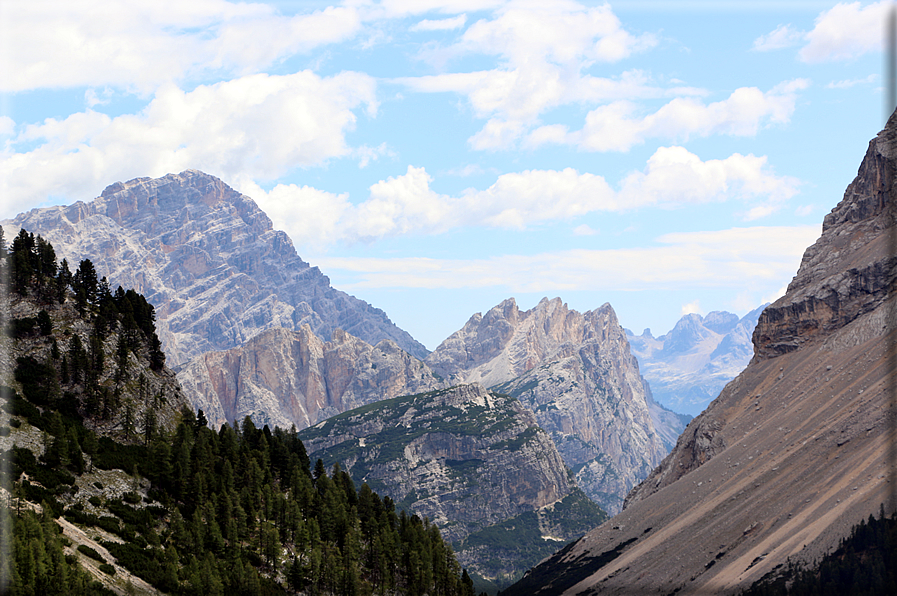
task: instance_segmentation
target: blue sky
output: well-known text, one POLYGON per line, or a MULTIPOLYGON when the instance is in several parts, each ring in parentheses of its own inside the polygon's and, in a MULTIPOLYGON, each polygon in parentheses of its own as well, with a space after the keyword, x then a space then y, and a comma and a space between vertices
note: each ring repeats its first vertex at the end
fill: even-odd
POLYGON ((195 168, 217 176, 254 199, 293 240, 301 256, 330 276, 333 285, 379 307, 431 350, 470 317, 513 295, 522 309, 557 295, 582 312, 610 301, 624 326, 664 333, 685 313, 727 310, 742 314, 781 294, 799 265, 802 250, 818 236, 823 216, 839 201, 885 116, 881 73, 884 2, 614 2, 426 0, 236 3, 217 0, 122 2, 115 0, 43 0, 0 3, 0 140, 0 220, 38 206, 92 199, 113 182, 195 168))

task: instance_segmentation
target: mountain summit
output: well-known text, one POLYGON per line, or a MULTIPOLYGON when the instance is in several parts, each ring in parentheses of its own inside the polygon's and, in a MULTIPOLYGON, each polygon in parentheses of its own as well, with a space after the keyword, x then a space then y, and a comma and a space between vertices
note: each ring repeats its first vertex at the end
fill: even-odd
POLYGON ((337 327, 373 345, 386 338, 419 359, 428 355, 426 348, 390 321, 383 311, 331 287, 327 277, 300 258, 287 234, 273 229, 272 222, 253 200, 229 187, 219 179, 193 169, 157 178, 140 178, 110 185, 92 202, 36 209, 3 223, 24 228, 51 241, 60 256, 75 262, 79 255, 90 255, 98 272, 114 286, 135 287, 156 307, 159 335, 170 363, 180 364, 205 352, 237 347, 264 330, 281 327, 298 331, 306 324, 327 341, 337 327))
POLYGON ((822 235, 805 253, 800 268, 785 295, 763 311, 753 335, 754 357, 744 371, 686 428, 672 452, 628 497, 621 513, 536 568, 504 594, 730 594, 781 571, 790 563, 807 564, 834 550, 854 525, 883 508, 889 514, 897 509, 894 446, 897 442, 897 409, 893 400, 893 378, 897 261, 893 255, 897 198, 897 112, 882 133, 872 140, 857 176, 824 223, 822 235))

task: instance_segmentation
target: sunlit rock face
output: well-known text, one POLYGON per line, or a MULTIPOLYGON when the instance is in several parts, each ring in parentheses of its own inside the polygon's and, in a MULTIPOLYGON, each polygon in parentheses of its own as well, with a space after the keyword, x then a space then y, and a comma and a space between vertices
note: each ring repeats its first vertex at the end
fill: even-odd
POLYGON ((202 409, 214 427, 251 417, 255 424, 303 429, 336 414, 376 401, 437 388, 443 385, 422 362, 401 349, 393 341, 385 340, 373 346, 339 329, 334 330, 330 341, 325 341, 312 332, 307 324, 296 331, 281 328, 263 331, 240 347, 207 353, 195 358, 181 368, 177 376, 196 409, 202 409))
POLYGON ((506 300, 483 315, 475 313, 460 331, 456 331, 424 360, 436 372, 451 382, 477 382, 518 399, 533 411, 540 426, 550 433, 566 463, 574 472, 577 482, 589 496, 609 512, 619 511, 625 494, 660 462, 667 451, 655 424, 663 425, 669 436, 676 437, 684 424, 674 430, 666 427, 677 422, 652 415, 645 385, 622 329, 610 304, 585 313, 570 310, 559 298, 551 300, 544 299, 530 311, 520 311, 513 299, 506 300))
POLYGON ((841 202, 825 218, 821 237, 806 250, 800 267, 785 295, 763 311, 753 334, 754 355, 750 363, 682 433, 675 448, 649 476, 629 494, 622 512, 531 572, 528 577, 502 594, 628 594, 733 594, 792 562, 807 565, 833 551, 854 525, 883 508, 888 514, 896 510, 894 448, 897 443, 897 413, 893 396, 897 269, 894 255, 897 152, 897 114, 871 143, 855 180, 848 187, 841 202), (600 557, 609 551, 619 555, 609 560, 600 557))
POLYGON ((280 327, 299 331, 305 324, 327 341, 337 327, 371 344, 390 339, 410 354, 423 358, 428 350, 390 321, 383 311, 331 287, 328 278, 298 256, 288 235, 273 229, 272 222, 252 199, 231 189, 219 179, 195 170, 153 178, 140 178, 110 185, 92 202, 30 210, 3 225, 22 227, 51 241, 61 259, 68 258, 73 271, 81 255, 90 255, 99 275, 107 277, 112 286, 134 287, 156 307, 158 332, 170 364, 177 365, 203 353, 237 347, 263 330, 280 327))

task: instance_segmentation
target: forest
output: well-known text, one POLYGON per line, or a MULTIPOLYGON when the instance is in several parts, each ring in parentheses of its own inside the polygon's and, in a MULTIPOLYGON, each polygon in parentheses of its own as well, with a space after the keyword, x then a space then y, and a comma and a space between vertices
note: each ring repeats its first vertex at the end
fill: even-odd
POLYGON ((346 594, 473 595, 473 583, 433 523, 398 508, 389 497, 380 497, 364 483, 359 488, 337 464, 327 471, 319 459, 313 467, 295 430, 257 428, 249 417, 215 431, 208 427, 204 415, 181 404, 171 425, 155 415, 173 404, 163 395, 150 391, 152 376, 164 373, 164 358, 154 326, 154 309, 140 293, 119 288, 114 293, 85 258, 72 274, 66 261, 58 264, 51 243, 22 230, 6 252, 0 230, 0 265, 9 275, 12 301, 29 301, 38 315, 9 321, 13 341, 27 343, 29 355, 16 358, 14 376, 19 387, 2 387, 10 426, 0 430, 7 435, 30 426, 40 430, 45 445, 41 454, 16 446, 0 455, 9 467, 12 492, 0 528, 0 544, 8 554, 0 571, 11 594, 97 594, 108 590, 80 564, 85 557, 99 564, 98 569, 112 578, 117 564, 166 594, 346 594), (108 491, 84 499, 84 478, 95 470, 125 470, 131 479, 130 490, 119 494, 108 491), (101 537, 98 544, 111 558, 82 543, 76 550, 55 521, 60 517, 101 537), (63 305, 73 305, 78 320, 67 319, 63 305), (86 338, 77 329, 89 329, 86 338))

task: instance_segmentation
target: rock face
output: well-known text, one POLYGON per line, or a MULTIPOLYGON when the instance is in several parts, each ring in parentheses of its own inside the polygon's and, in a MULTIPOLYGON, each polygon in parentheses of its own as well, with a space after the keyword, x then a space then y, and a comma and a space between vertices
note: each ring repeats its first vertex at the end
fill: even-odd
POLYGON ((840 203, 825 219, 822 235, 805 253, 802 263, 786 294, 763 312, 753 335, 755 354, 749 365, 683 433, 675 449, 652 474, 629 494, 624 511, 533 571, 505 594, 603 594, 736 593, 791 561, 807 564, 834 550, 853 525, 884 507, 888 515, 897 509, 895 465, 897 430, 894 378, 897 270, 894 266, 897 147, 897 113, 870 146, 858 174, 840 203))
POLYGON ((593 523, 606 519, 605 514, 579 492, 548 434, 537 426, 532 413, 511 397, 488 393, 480 384, 474 384, 382 401, 335 416, 299 433, 312 460, 323 458, 326 467, 338 462, 359 482, 367 482, 372 489, 438 524, 444 538, 454 543, 461 564, 490 579, 522 571, 554 550, 559 543, 578 537, 593 523))
POLYGON ((196 409, 202 409, 215 429, 225 422, 241 421, 249 415, 255 424, 302 429, 341 412, 382 399, 426 391, 443 386, 422 362, 401 349, 392 340, 384 340, 373 346, 339 329, 333 331, 331 340, 326 342, 313 333, 307 324, 296 331, 279 328, 264 331, 239 347, 224 351, 209 352, 192 360, 178 372, 178 378, 196 409))
POLYGON ((141 178, 109 186, 92 202, 32 210, 2 224, 9 230, 19 226, 52 242, 60 258, 67 257, 73 269, 80 255, 90 255, 99 275, 107 277, 113 286, 134 287, 156 307, 158 333, 170 364, 175 365, 206 352, 237 347, 263 330, 280 327, 298 330, 305 324, 327 340, 337 327, 373 345, 388 338, 413 355, 423 358, 428 350, 388 320, 384 312, 329 286, 328 278, 300 258, 285 233, 274 230, 270 220, 251 199, 231 189, 220 180, 193 169, 155 179, 141 178))
POLYGON ((654 398, 664 407, 693 416, 699 414, 748 363, 753 355, 751 337, 760 314, 767 305, 763 305, 739 319, 736 314, 716 310, 703 317, 697 314, 689 314, 682 317, 671 331, 655 339, 648 328, 639 337, 626 330, 632 352, 638 359, 641 371, 650 385, 654 398))
POLYGON ((660 462, 667 451, 652 419, 644 384, 622 329, 610 304, 583 314, 570 309, 557 298, 552 300, 544 299, 532 310, 521 312, 513 299, 506 300, 483 315, 475 314, 463 328, 446 339, 425 361, 436 372, 454 382, 479 382, 518 399, 534 412, 539 425, 550 433, 567 465, 574 471, 577 482, 587 494, 609 512, 619 511, 624 495, 660 462))

